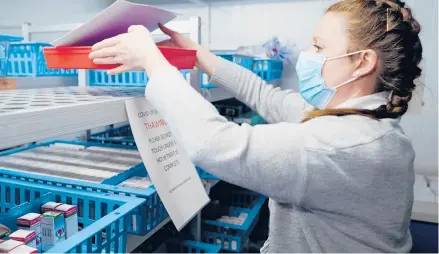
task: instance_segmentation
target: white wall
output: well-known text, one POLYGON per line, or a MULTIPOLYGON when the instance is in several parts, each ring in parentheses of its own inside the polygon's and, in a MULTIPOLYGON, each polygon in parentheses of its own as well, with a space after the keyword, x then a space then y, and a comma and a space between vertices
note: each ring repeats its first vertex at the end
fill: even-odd
MULTIPOLYGON (((325 9, 337 0, 245 0, 241 1, 213 2, 212 7, 210 29, 209 28, 207 8, 191 4, 167 5, 160 6, 189 16, 202 16, 202 44, 213 49, 234 49, 241 45, 248 45, 260 43, 275 35, 283 41, 294 40, 300 48, 308 48, 314 29, 325 9)), ((438 0, 406 0, 414 12, 415 16, 423 26, 423 32, 421 36, 424 48, 424 82, 426 86, 424 97, 425 105, 421 116, 406 115, 402 122, 404 129, 413 142, 417 153, 416 167, 419 172, 427 172, 437 174, 438 164, 438 79, 437 75, 438 67, 438 24, 438 0)), ((113 0, 41 0, 37 1, 29 0, 9 0, 0 2, 0 7, 2 11, 2 22, 0 32, 6 32, 19 33, 19 30, 7 30, 1 29, 2 25, 18 25, 24 22, 41 25, 82 22, 88 19, 110 4, 113 0)), ((285 72, 284 87, 296 88, 296 80, 294 69, 291 65, 285 72)), ((57 34, 45 34, 33 39, 50 40, 56 38, 57 34)), ((136 2, 148 3, 148 0, 136 0, 136 2)))

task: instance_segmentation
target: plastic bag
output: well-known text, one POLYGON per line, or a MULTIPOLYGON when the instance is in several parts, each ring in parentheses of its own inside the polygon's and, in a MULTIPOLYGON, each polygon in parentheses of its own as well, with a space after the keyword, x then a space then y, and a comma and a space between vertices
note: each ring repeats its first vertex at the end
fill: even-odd
POLYGON ((238 52, 246 55, 250 55, 254 57, 263 58, 267 58, 276 59, 288 64, 292 63, 298 52, 296 45, 294 42, 282 44, 276 36, 261 45, 243 46, 238 48, 238 52))

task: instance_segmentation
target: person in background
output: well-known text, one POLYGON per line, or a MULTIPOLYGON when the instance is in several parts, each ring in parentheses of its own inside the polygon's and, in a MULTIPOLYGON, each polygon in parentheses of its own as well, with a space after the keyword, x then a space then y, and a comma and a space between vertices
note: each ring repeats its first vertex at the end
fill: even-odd
POLYGON ((228 91, 266 119, 271 124, 254 126, 236 124, 228 121, 208 102, 189 85, 178 71, 168 63, 156 46, 149 31, 142 26, 132 26, 127 33, 96 43, 90 56, 98 64, 122 64, 118 68, 108 71, 111 75, 131 70, 145 70, 150 78, 144 95, 156 107, 187 151, 195 164, 226 181, 264 194, 270 198, 270 214, 269 237, 261 252, 410 252, 412 242, 409 227, 413 199, 414 165, 415 154, 411 143, 399 125, 400 119, 407 110, 415 85, 414 81, 422 74, 419 66, 422 56, 422 48, 419 36, 420 26, 404 3, 398 0, 345 0, 331 6, 318 24, 310 49, 300 55, 296 67, 301 93, 278 89, 266 83, 250 71, 218 57, 178 33, 161 26, 162 31, 171 37, 161 45, 198 50, 196 66, 211 76, 211 83, 228 91))

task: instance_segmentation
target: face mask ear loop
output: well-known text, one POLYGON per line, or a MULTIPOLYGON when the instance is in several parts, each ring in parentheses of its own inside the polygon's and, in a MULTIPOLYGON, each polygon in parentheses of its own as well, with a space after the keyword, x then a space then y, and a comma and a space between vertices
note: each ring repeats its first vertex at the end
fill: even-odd
POLYGON ((333 88, 333 89, 337 89, 356 80, 357 80, 360 74, 361 73, 357 71, 355 74, 355 76, 347 81, 333 88))
POLYGON ((326 61, 337 60, 335 59, 343 58, 349 56, 358 54, 363 52, 366 50, 362 50, 354 52, 347 54, 331 58, 327 58, 326 61))

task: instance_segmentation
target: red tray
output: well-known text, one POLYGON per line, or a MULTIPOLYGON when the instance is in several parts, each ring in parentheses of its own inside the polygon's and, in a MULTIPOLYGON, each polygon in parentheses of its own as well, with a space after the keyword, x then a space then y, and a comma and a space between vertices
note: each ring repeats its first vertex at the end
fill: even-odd
MULTIPOLYGON (((93 63, 93 61, 88 57, 91 52, 91 46, 79 46, 77 47, 47 47, 43 48, 47 66, 50 69, 98 69, 107 70, 120 66, 118 65, 98 65, 93 63)), ((196 61, 196 50, 191 50, 174 48, 164 47, 159 47, 160 50, 169 63, 179 69, 193 69, 196 61)))

